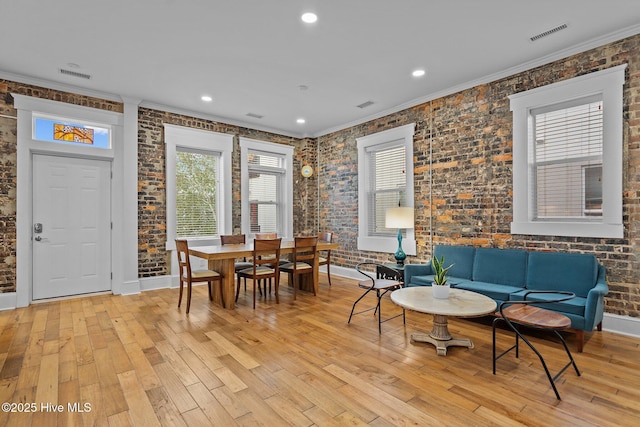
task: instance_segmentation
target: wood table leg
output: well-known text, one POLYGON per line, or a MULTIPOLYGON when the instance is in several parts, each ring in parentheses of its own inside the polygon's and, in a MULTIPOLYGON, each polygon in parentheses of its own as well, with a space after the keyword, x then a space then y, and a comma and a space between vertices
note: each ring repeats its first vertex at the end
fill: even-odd
POLYGON ((446 356, 447 348, 450 346, 460 346, 470 348, 474 348, 473 342, 467 338, 453 338, 448 331, 448 316, 435 314, 433 322, 433 329, 429 334, 419 333, 413 333, 411 336, 411 340, 415 342, 424 342, 432 344, 436 347, 437 355, 442 356, 446 356))
POLYGON ((214 291, 213 298, 214 302, 215 302, 222 306, 222 300, 224 299, 225 304, 223 305, 228 309, 234 309, 235 305, 235 269, 234 264, 235 260, 231 259, 231 260, 224 259, 222 260, 208 260, 208 268, 218 272, 223 275, 222 282, 222 294, 221 296, 217 290, 214 291))

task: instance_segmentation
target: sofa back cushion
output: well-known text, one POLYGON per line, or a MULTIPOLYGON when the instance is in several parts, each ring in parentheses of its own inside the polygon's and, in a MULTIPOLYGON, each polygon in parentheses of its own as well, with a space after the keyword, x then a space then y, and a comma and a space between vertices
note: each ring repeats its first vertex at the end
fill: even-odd
POLYGON ((526 287, 533 290, 559 290, 570 291, 581 297, 586 297, 590 289, 594 287, 597 279, 598 267, 597 259, 592 255, 586 254, 537 252, 530 252, 528 258, 527 282, 526 287))
POLYGON ((527 265, 527 252, 523 250, 515 250, 491 248, 477 248, 475 254, 473 272, 473 280, 483 282, 520 287, 525 287, 527 265))
POLYGON ((475 248, 468 246, 457 246, 437 245, 434 250, 434 256, 439 259, 444 255, 444 267, 454 264, 453 265, 446 275, 453 277, 472 280, 473 263, 475 251, 475 248))

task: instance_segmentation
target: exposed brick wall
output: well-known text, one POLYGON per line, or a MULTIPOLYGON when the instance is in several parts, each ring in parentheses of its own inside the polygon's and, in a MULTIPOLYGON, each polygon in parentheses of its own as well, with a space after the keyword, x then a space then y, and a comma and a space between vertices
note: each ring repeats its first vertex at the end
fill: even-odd
POLYGON ((635 36, 497 81, 482 85, 351 128, 319 138, 320 187, 319 228, 333 229, 337 233, 341 247, 332 256, 332 262, 349 267, 362 260, 392 261, 392 255, 357 251, 357 155, 356 138, 380 131, 415 122, 414 156, 417 256, 408 258, 408 263, 429 259, 432 243, 592 253, 606 266, 610 291, 605 303, 607 312, 640 317, 640 36, 635 36), (624 239, 604 239, 511 235, 512 207, 512 115, 509 108, 508 95, 625 63, 628 64, 624 89, 624 182, 623 212, 625 233, 624 239), (431 158, 430 143, 431 130, 433 134, 431 158))
MULTIPOLYGON (((241 228, 240 161, 239 136, 258 140, 296 146, 295 155, 298 163, 308 150, 308 146, 313 144, 308 141, 211 121, 140 107, 138 127, 138 159, 139 177, 138 190, 139 210, 138 227, 139 259, 139 277, 150 277, 168 274, 169 256, 165 249, 166 241, 166 196, 164 123, 235 135, 234 142, 232 177, 233 229, 235 233, 239 233, 241 228)), ((309 192, 302 183, 298 182, 294 184, 294 205, 300 208, 302 197, 309 192)), ((301 233, 307 225, 298 215, 294 215, 294 233, 301 233)), ((294 175, 299 170, 294 161, 294 175)))
POLYGON ((123 112, 122 104, 115 102, 28 85, 0 79, 0 293, 16 291, 16 209, 17 120, 11 117, 17 117, 17 112, 13 106, 12 93, 35 97, 78 105, 118 112, 123 112))

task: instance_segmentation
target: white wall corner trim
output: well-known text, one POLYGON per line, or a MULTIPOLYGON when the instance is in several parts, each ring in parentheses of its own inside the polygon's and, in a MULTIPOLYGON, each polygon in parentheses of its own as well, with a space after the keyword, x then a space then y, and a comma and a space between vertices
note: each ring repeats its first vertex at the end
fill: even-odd
POLYGON ((17 306, 17 293, 15 292, 8 292, 6 293, 1 293, 0 296, 0 311, 12 309, 15 309, 17 306))

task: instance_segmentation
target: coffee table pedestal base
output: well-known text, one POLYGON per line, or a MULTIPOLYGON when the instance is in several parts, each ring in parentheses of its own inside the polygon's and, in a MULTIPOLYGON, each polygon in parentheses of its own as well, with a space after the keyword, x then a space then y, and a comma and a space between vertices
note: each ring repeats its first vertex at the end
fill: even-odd
POLYGON ((470 348, 474 348, 473 342, 467 338, 452 338, 448 330, 448 317, 444 315, 438 315, 434 315, 433 328, 429 334, 419 333, 413 333, 411 336, 411 340, 415 342, 424 342, 433 344, 436 348, 438 356, 446 356, 447 348, 450 346, 460 346, 470 348))

